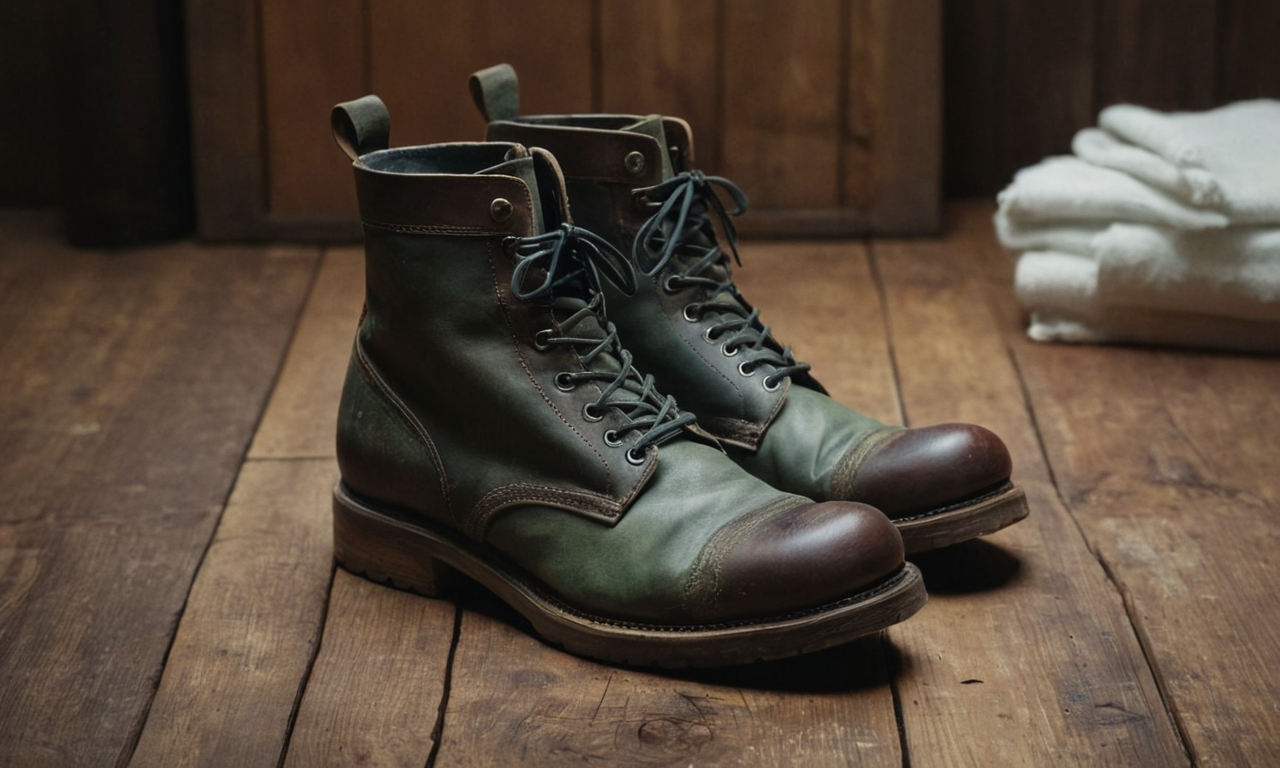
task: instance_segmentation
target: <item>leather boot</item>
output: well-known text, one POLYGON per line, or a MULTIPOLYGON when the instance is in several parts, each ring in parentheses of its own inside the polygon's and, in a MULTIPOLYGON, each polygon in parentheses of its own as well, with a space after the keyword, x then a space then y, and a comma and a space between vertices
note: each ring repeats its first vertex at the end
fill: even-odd
POLYGON ((692 132, 683 120, 655 115, 518 115, 518 81, 510 65, 499 65, 473 74, 471 92, 487 122, 490 141, 512 141, 549 149, 561 163, 577 219, 627 255, 641 278, 633 296, 606 286, 611 316, 640 368, 653 374, 659 385, 697 415, 699 424, 728 446, 734 459, 752 474, 782 490, 820 500, 853 500, 877 506, 897 524, 909 553, 937 548, 996 531, 1027 516, 1025 493, 1010 482, 1011 461, 1004 443, 990 431, 971 424, 946 424, 908 429, 884 424, 833 401, 803 363, 777 341, 733 282, 730 257, 739 263, 732 217, 746 210, 746 196, 727 179, 703 175, 694 167, 692 132), (720 224, 728 251, 720 246, 712 220, 720 224))
POLYGON ((926 598, 918 570, 904 562, 900 534, 880 512, 862 503, 821 503, 779 491, 740 469, 649 376, 638 374, 605 314, 598 274, 627 291, 636 287, 630 263, 607 242, 571 222, 562 175, 552 155, 511 143, 450 144, 388 149, 389 117, 375 96, 334 107, 334 136, 353 161, 366 249, 366 299, 341 400, 337 437, 341 479, 335 491, 335 556, 347 569, 431 595, 439 594, 457 571, 480 583, 524 615, 542 637, 575 653, 615 662, 660 666, 717 666, 791 655, 841 643, 900 621, 918 610, 926 598))

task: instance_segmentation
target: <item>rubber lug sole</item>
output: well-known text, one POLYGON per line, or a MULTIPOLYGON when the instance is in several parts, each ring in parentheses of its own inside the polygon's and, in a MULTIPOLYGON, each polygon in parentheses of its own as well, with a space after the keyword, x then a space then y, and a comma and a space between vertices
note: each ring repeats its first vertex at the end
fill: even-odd
POLYGON ((909 563, 881 584, 827 605, 779 616, 719 624, 658 626, 591 615, 568 606, 529 577, 496 558, 488 557, 477 544, 390 515, 356 498, 340 482, 334 492, 334 557, 346 569, 371 580, 435 597, 446 596, 460 573, 483 586, 526 618, 545 641, 578 655, 617 664, 667 668, 728 666, 789 657, 840 645, 897 623, 916 613, 928 601, 919 569, 909 563))
POLYGON ((964 502, 931 512, 893 520, 902 537, 907 555, 945 547, 998 531, 1023 519, 1030 513, 1024 491, 1010 482, 992 492, 964 502))

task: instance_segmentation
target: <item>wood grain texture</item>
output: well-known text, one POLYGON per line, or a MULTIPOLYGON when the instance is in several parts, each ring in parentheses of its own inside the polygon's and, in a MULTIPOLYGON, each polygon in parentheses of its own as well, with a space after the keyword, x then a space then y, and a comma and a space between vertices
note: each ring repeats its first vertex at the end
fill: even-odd
POLYGON ((266 170, 269 160, 261 140, 266 118, 262 103, 260 47, 261 23, 258 0, 192 0, 186 5, 188 78, 190 93, 197 236, 208 240, 261 239, 267 229, 265 219, 268 204, 266 170))
POLYGON ((97 765, 127 758, 152 698, 188 590, 266 398, 309 281, 316 254, 300 249, 199 249, 187 244, 120 252, 75 251, 59 244, 48 221, 24 212, 0 216, 0 384, 6 396, 0 402, 0 699, 1 764, 27 766, 97 765))
POLYGON ((1195 110, 1208 108, 1213 102, 1215 49, 1217 32, 1217 4, 1211 0, 1103 0, 1099 3, 1097 53, 1094 101, 1095 111, 1116 103, 1133 103, 1159 110, 1195 110))
POLYGON ((1068 153, 1075 132, 1096 122, 1093 82, 1096 38, 1096 10, 1093 3, 1055 0, 1047 3, 1010 2, 1005 4, 1004 43, 1006 54, 1001 74, 1006 78, 1000 120, 1010 126, 1003 137, 1001 162, 996 175, 1003 187, 1017 170, 1035 163, 1049 155, 1068 153))
POLYGON ((941 132, 942 3, 938 0, 850 0, 846 115, 842 149, 842 206, 870 211, 873 231, 881 233, 903 232, 924 233, 936 231, 940 222, 941 132))
POLYGON ((451 604, 380 586, 339 568, 335 573, 322 644, 306 686, 288 748, 285 768, 362 765, 397 766, 427 766, 433 743, 433 733, 441 706, 457 609, 451 604))
POLYGON ((718 29, 720 4, 713 0, 656 0, 642 3, 599 2, 600 24, 600 69, 598 75, 601 111, 629 114, 662 114, 684 118, 693 128, 696 167, 713 174, 719 166, 719 135, 717 46, 708 33, 718 29))
POLYGON ((526 114, 589 112, 592 107, 592 9, 591 0, 552 0, 535 4, 514 0, 480 0, 476 2, 432 4, 428 13, 416 0, 390 0, 370 4, 370 23, 373 90, 384 98, 392 112, 392 145, 484 140, 485 124, 471 100, 467 79, 472 72, 505 61, 515 66, 521 82, 521 111, 526 114))
POLYGON ((335 248, 326 250, 284 364, 249 452, 249 458, 310 458, 334 456, 337 409, 356 327, 364 299, 364 257, 362 248, 335 248))
POLYGON ((736 670, 664 675, 597 664, 551 649, 513 625, 518 619, 498 605, 480 612, 464 612, 454 663, 449 701, 437 764, 464 766, 515 765, 559 765, 582 762, 616 765, 715 765, 898 766, 902 762, 888 683, 886 649, 877 636, 796 660, 760 664, 736 670))
POLYGON ((365 0, 340 0, 326 3, 321 13, 308 0, 261 0, 262 34, 262 68, 267 154, 268 212, 274 214, 349 217, 357 209, 349 159, 334 145, 328 116, 334 104, 363 96, 369 91, 366 63, 365 0))
POLYGON ((1280 47, 1263 41, 1274 41, 1280 34, 1280 5, 1270 0, 1217 0, 1219 16, 1216 77, 1216 101, 1220 103, 1263 97, 1280 99, 1280 47))
POLYGON ((1280 361, 1226 356, 1174 356, 1153 350, 1043 347, 1022 341, 1015 347, 1063 495, 1094 547, 1125 592, 1133 616, 1162 675, 1169 698, 1199 765, 1268 764, 1280 750, 1275 702, 1280 700, 1279 648, 1273 597, 1280 583, 1271 562, 1280 537, 1275 525, 1279 411, 1273 395, 1244 395, 1240 404, 1226 405, 1228 394, 1280 378, 1280 361))
POLYGON ((320 634, 333 569, 329 496, 337 473, 332 459, 246 462, 194 583, 149 714, 130 766, 275 766, 279 764, 298 697, 320 634))
POLYGON ((944 109, 943 141, 944 146, 943 190, 946 197, 961 197, 992 192, 1007 182, 1007 178, 997 178, 1003 131, 1016 129, 1003 121, 1004 40, 1002 33, 1004 0, 948 0, 943 3, 944 65, 943 69, 944 109))
POLYGON ((722 172, 741 186, 757 208, 839 208, 840 99, 838 93, 841 37, 839 0, 814 0, 805 4, 806 13, 794 13, 794 8, 765 0, 739 0, 723 5, 723 58, 722 172))
POLYGON ((1064 762, 1085 765, 1180 765, 1188 762, 1120 596, 1057 495, 1022 394, 1018 373, 1004 349, 1005 320, 985 307, 1011 302, 1012 265, 992 244, 989 206, 969 210, 980 226, 965 225, 975 239, 953 235, 945 245, 936 241, 877 241, 872 248, 888 306, 892 342, 906 417, 912 426, 956 420, 982 424, 1002 436, 1015 459, 1015 480, 1028 491, 1032 515, 1016 525, 984 539, 917 557, 932 595, 928 615, 889 630, 913 664, 900 683, 905 731, 913 766, 964 764, 1046 765, 1064 762), (996 269, 974 269, 984 263, 996 269))

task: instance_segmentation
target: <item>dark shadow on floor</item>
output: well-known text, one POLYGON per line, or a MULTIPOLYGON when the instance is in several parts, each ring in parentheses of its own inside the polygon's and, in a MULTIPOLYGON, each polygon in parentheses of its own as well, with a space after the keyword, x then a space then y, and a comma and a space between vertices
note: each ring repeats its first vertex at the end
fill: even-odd
POLYGON ((978 593, 1010 586, 1019 574, 1022 563, 1018 557, 1006 549, 981 539, 974 539, 937 550, 911 555, 908 559, 918 566, 922 572, 927 590, 933 595, 956 595, 978 593))

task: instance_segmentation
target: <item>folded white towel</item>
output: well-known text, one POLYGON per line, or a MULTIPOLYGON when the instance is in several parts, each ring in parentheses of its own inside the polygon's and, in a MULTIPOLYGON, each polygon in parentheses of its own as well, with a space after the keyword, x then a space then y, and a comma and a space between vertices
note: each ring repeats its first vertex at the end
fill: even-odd
POLYGON ((1098 265, 1092 258, 1048 252, 1028 252, 1018 260, 1015 281, 1018 300, 1032 313, 1028 336, 1034 340, 1083 343, 1124 342, 1252 352, 1280 353, 1280 322, 1255 321, 1105 304, 1098 298, 1098 265))
POLYGON ((1213 174, 1201 168, 1179 166, 1148 150, 1121 140, 1106 131, 1096 128, 1087 128, 1078 132, 1073 139, 1072 148, 1076 156, 1092 164, 1120 171, 1194 206, 1216 208, 1223 205, 1223 194, 1213 174))
POLYGON ((1227 226, 1228 218, 1221 213, 1191 207, 1117 170, 1095 166, 1076 157, 1050 157, 1034 166, 1019 171, 1011 185, 999 194, 1000 211, 1010 219, 1022 223, 1075 221, 1111 222, 1119 220, 1166 225, 1186 229, 1203 229, 1227 226))
MULTIPOLYGON (((1131 105, 1116 105, 1103 110, 1098 118, 1100 127, 1131 145, 1148 151, 1188 176, 1188 183, 1194 185, 1193 177, 1211 177, 1223 198, 1216 206, 1237 223, 1280 223, 1280 100, 1256 100, 1243 102, 1204 112, 1167 114, 1131 105)), ((1125 164, 1134 161, 1130 155, 1125 164)))
POLYGON ((1093 239, 1107 229, 1108 223, 1098 221, 1024 222, 1010 218, 1004 211, 998 210, 993 219, 999 241, 1005 248, 1015 251, 1053 251, 1081 255, 1091 255, 1093 239))
POLYGON ((1098 299, 1110 306, 1140 307, 1244 319, 1280 321, 1280 229, 1234 227, 1221 230, 1183 231, 1162 227, 1116 223, 1094 239, 1091 252, 1097 265, 1098 299))

